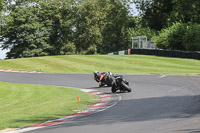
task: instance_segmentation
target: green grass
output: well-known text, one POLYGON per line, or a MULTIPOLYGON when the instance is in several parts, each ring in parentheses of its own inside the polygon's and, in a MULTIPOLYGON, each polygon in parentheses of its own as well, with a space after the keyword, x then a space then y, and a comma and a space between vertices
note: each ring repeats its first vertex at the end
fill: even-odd
POLYGON ((95 70, 100 71, 110 71, 114 73, 123 74, 179 74, 181 75, 186 74, 195 75, 200 74, 200 61, 198 60, 189 59, 171 58, 153 56, 137 55, 69 55, 67 56, 50 56, 44 57, 28 58, 18 59, 4 60, 0 61, 0 69, 24 70, 29 71, 39 71, 49 73, 91 73, 95 70))
MULTIPOLYGON (((100 71, 110 71, 114 73, 123 74, 177 74, 184 75, 182 74, 196 75, 200 75, 200 61, 191 59, 170 58, 162 57, 139 55, 71 55, 66 56, 51 56, 31 58, 13 59, 0 61, 0 69, 14 70, 29 71, 39 71, 47 73, 91 73, 95 70, 100 71)), ((79 110, 85 109, 97 102, 100 98, 94 95, 82 92, 78 89, 60 87, 39 85, 32 85, 22 84, 8 83, 0 82, 0 130, 7 128, 17 128, 31 125, 35 123, 39 123, 44 122, 48 120, 57 118, 62 117, 76 112, 79 110), (79 103, 77 100, 78 96, 82 99, 79 103)))
POLYGON ((91 106, 98 102, 100 99, 98 96, 83 92, 78 89, 50 86, 40 85, 18 84, 14 83, 10 83, 0 82, 0 130, 8 128, 18 128, 32 125, 36 123, 40 123, 49 120, 62 117, 73 113, 78 112, 78 110, 86 109, 91 106), (76 99, 80 96, 80 102, 76 99))

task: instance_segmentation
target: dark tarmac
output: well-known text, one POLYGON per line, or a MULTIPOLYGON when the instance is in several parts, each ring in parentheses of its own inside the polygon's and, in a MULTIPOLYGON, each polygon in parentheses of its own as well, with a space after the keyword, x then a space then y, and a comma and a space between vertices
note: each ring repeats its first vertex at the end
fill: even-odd
MULTIPOLYGON (((200 132, 200 76, 190 76, 156 75, 124 75, 124 78, 129 81, 131 89, 133 89, 131 93, 116 93, 121 96, 121 101, 116 105, 104 111, 81 118, 82 119, 77 119, 60 124, 31 131, 28 133, 103 133, 101 132, 108 133, 195 133, 200 132)), ((34 74, 18 73, 0 72, 0 81, 17 83, 38 84, 72 87, 87 89, 98 89, 105 92, 111 92, 110 87, 97 88, 98 84, 93 79, 93 74, 34 74)))

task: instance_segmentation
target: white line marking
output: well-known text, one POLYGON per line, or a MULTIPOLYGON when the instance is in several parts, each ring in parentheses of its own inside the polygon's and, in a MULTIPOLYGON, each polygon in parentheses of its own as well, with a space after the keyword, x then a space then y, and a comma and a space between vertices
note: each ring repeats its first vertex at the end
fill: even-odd
POLYGON ((159 77, 161 78, 166 77, 166 75, 162 75, 162 76, 159 77))
POLYGON ((42 128, 44 127, 30 127, 26 128, 13 131, 5 132, 6 133, 19 133, 26 132, 38 129, 42 128))

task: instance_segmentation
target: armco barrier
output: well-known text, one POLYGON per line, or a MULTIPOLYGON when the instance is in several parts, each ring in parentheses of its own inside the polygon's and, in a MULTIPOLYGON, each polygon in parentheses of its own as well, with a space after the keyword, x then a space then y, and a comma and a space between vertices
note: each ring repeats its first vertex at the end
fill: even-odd
POLYGON ((110 53, 107 54, 112 55, 127 55, 134 54, 149 55, 154 55, 159 56, 170 57, 183 58, 196 59, 200 60, 200 52, 185 51, 177 50, 171 50, 155 49, 127 49, 129 50, 118 51, 110 53))
POLYGON ((155 49, 131 49, 131 54, 135 54, 150 55, 154 55, 158 56, 171 57, 183 58, 196 59, 200 60, 200 52, 185 51, 177 50, 171 50, 155 49))

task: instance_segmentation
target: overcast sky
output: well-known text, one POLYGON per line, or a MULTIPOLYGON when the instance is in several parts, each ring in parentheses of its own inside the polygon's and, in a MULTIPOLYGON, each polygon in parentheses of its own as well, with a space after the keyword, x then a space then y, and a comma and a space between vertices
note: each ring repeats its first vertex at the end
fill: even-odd
MULTIPOLYGON (((5 59, 6 56, 6 52, 8 52, 8 50, 2 50, 0 47, 0 59, 5 59)), ((136 11, 135 5, 132 5, 131 8, 133 9, 133 13, 131 13, 135 16, 139 15, 138 14, 137 9, 136 11)))

